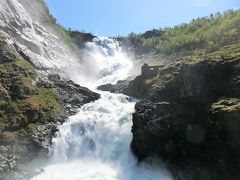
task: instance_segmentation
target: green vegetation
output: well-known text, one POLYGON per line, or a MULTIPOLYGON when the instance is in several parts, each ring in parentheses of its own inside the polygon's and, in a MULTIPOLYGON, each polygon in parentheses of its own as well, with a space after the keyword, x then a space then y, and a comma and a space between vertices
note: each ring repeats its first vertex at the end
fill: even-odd
POLYGON ((47 26, 54 28, 54 29, 70 48, 72 51, 79 55, 79 48, 83 48, 85 43, 85 42, 90 41, 95 37, 91 33, 87 33, 83 31, 82 32, 70 29, 71 28, 67 29, 58 23, 55 17, 53 17, 44 1, 45 0, 40 0, 39 3, 39 4, 43 9, 45 14, 43 17, 43 23, 47 26))
POLYGON ((52 88, 42 87, 41 84, 37 83, 37 78, 38 76, 32 65, 26 60, 18 54, 14 48, 6 43, 1 36, 0 47, 0 134, 4 135, 4 132, 11 131, 18 131, 27 128, 29 124, 33 123, 42 124, 54 121, 59 114, 62 108, 61 102, 57 94, 52 88))
POLYGON ((218 13, 214 15, 213 14, 208 17, 204 17, 192 20, 189 24, 183 24, 173 27, 174 28, 156 29, 146 32, 143 34, 136 34, 132 33, 126 38, 118 38, 125 43, 129 43, 135 47, 136 53, 141 54, 152 52, 166 56, 172 55, 181 56, 188 55, 194 53, 201 53, 204 51, 211 52, 218 49, 223 46, 232 44, 240 42, 240 10, 229 10, 222 14, 218 13))
POLYGON ((70 29, 68 31, 69 35, 73 40, 76 45, 80 48, 84 48, 84 46, 85 42, 92 41, 92 39, 96 36, 94 36, 90 33, 81 32, 77 31, 74 31, 70 29))
MULTIPOLYGON (((240 67, 239 63, 240 61, 240 43, 236 44, 225 46, 217 50, 210 53, 193 54, 186 56, 174 58, 172 62, 162 66, 162 69, 157 73, 151 73, 149 67, 149 76, 143 75, 137 76, 134 80, 130 82, 128 87, 125 91, 126 94, 137 97, 143 99, 149 99, 152 97, 152 93, 164 87, 171 87, 176 88, 171 85, 175 80, 179 81, 183 78, 182 74, 186 73, 185 77, 194 77, 194 76, 198 79, 197 73, 204 71, 201 75, 199 80, 188 81, 184 84, 180 83, 178 84, 181 88, 194 87, 199 87, 199 83, 201 82, 203 77, 209 75, 206 81, 213 82, 217 84, 221 84, 224 79, 230 84, 231 88, 225 90, 229 93, 229 97, 239 97, 240 79, 239 73, 240 67), (216 75, 220 80, 217 82, 213 80, 210 80, 211 76, 209 74, 213 73, 217 68, 221 71, 221 67, 223 72, 220 72, 216 75), (229 77, 229 73, 234 73, 229 77), (212 66, 215 68, 208 68, 212 66)), ((212 94, 212 98, 213 96, 216 94, 212 94)), ((204 87, 207 89, 208 87, 204 87)))
POLYGON ((42 7, 43 11, 45 14, 43 17, 43 23, 47 26, 51 26, 49 27, 54 28, 55 32, 57 32, 59 36, 60 37, 61 37, 68 46, 75 54, 80 55, 79 53, 79 49, 77 47, 73 38, 71 37, 70 36, 71 31, 68 30, 58 23, 55 17, 53 17, 44 1, 45 0, 39 0, 39 5, 42 7))
POLYGON ((211 109, 213 113, 226 112, 239 112, 240 110, 240 99, 234 98, 231 98, 227 99, 221 100, 216 103, 214 103, 211 107, 211 109))

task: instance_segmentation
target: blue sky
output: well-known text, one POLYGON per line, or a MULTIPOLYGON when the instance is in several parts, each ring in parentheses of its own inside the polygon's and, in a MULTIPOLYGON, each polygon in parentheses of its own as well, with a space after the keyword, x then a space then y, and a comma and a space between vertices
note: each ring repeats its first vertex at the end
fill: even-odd
POLYGON ((107 36, 127 35, 132 32, 138 33, 155 28, 178 25, 178 24, 190 22, 194 18, 205 16, 219 11, 222 12, 228 9, 236 9, 240 8, 240 0, 45 0, 52 14, 57 20, 64 27, 82 31, 90 32, 96 35, 107 36))

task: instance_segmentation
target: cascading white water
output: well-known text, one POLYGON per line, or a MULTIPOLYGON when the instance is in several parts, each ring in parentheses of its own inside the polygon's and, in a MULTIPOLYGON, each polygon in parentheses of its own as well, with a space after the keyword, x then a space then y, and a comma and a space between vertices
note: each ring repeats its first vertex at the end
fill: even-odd
POLYGON ((83 59, 81 63, 81 68, 77 69, 71 66, 68 74, 71 74, 70 78, 76 82, 82 85, 89 87, 95 87, 102 84, 111 83, 115 83, 119 80, 123 80, 127 78, 130 74, 133 65, 128 56, 123 51, 120 45, 116 40, 104 37, 97 37, 91 42, 86 43, 86 47, 82 53, 83 59))
MULTIPOLYGON (((54 144, 52 149, 53 155, 52 160, 49 166, 45 167, 43 172, 31 180, 170 180, 171 178, 165 171, 161 170, 154 171, 153 169, 137 165, 137 161, 132 154, 130 148, 130 143, 132 138, 131 131, 132 122, 131 115, 134 111, 135 101, 124 95, 98 91, 101 95, 101 99, 83 106, 77 115, 70 117, 69 121, 60 126, 57 137, 53 140, 54 144)), ((88 53, 85 60, 85 66, 89 69, 82 74, 78 75, 74 74, 75 81, 81 82, 85 79, 84 84, 96 83, 93 85, 98 85, 102 83, 110 83, 128 76, 133 64, 123 53, 117 42, 108 38, 96 38, 92 43, 88 43, 86 50, 88 53), (89 78, 89 72, 94 75, 89 78)))
POLYGON ((51 18, 46 10, 47 9, 44 5, 42 0, 0 0, 0 33, 4 32, 6 34, 23 50, 25 54, 29 56, 32 63, 37 67, 43 69, 48 70, 53 73, 61 73, 62 76, 66 75, 65 70, 66 68, 75 66, 79 66, 79 57, 77 53, 71 48, 70 48, 69 44, 74 45, 66 39, 57 26, 52 22, 51 18))

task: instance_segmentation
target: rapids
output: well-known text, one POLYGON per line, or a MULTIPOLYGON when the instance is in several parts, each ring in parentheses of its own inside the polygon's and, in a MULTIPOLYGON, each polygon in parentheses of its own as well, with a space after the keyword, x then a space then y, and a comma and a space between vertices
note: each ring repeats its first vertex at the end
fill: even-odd
MULTIPOLYGON (((53 139, 52 156, 47 166, 43 168, 43 172, 32 178, 32 180, 171 180, 170 175, 162 168, 155 168, 145 165, 138 165, 137 161, 130 150, 130 145, 132 137, 131 130, 132 122, 131 118, 136 100, 121 94, 115 94, 107 92, 96 91, 101 94, 101 98, 94 102, 82 106, 77 114, 69 118, 69 120, 59 127, 59 131, 55 139, 53 139)), ((85 85, 94 90, 95 87, 103 83, 113 83, 120 79, 126 79, 129 75, 133 66, 131 61, 124 53, 117 41, 107 38, 96 38, 90 43, 86 44, 84 63, 81 70, 72 72, 71 76, 74 81, 85 85)))

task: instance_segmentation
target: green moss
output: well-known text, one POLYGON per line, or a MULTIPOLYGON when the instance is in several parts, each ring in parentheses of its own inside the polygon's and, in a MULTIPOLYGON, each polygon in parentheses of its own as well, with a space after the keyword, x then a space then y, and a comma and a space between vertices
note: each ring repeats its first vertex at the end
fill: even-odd
MULTIPOLYGON (((209 84, 208 79, 212 78, 210 74, 217 75, 210 81, 217 80, 216 85, 226 82, 222 84, 225 88, 221 91, 215 90, 217 91, 210 96, 213 98, 219 94, 226 92, 228 97, 239 97, 240 77, 239 79, 240 61, 240 44, 236 44, 232 45, 223 47, 216 51, 211 53, 193 54, 195 55, 174 59, 173 63, 167 64, 161 68, 157 75, 156 74, 150 77, 143 75, 136 77, 134 81, 130 83, 128 88, 129 94, 139 97, 142 99, 148 99, 154 97, 159 97, 159 90, 169 89, 174 91, 175 87, 179 89, 178 93, 185 95, 186 93, 189 97, 193 93, 197 93, 201 91, 200 88, 201 83, 204 83, 204 88, 211 88, 207 84, 209 84), (204 79, 205 82, 201 81, 204 79)), ((169 92, 163 92, 167 94, 169 92)))
MULTIPOLYGON (((187 56, 179 58, 173 59, 173 63, 167 64, 164 68, 162 72, 171 73, 176 72, 181 69, 183 65, 187 64, 189 65, 194 64, 205 61, 209 63, 213 63, 221 61, 226 62, 237 62, 235 63, 236 65, 239 63, 240 59, 240 44, 236 43, 238 44, 228 45, 230 46, 225 46, 213 52, 209 53, 206 52, 201 54, 196 53, 191 55, 192 56, 187 56)), ((165 74, 160 74, 163 75, 165 74)))
POLYGON ((6 131, 2 133, 2 137, 3 141, 8 142, 14 142, 16 139, 16 134, 12 132, 8 131, 6 131))
POLYGON ((43 123, 53 120, 60 112, 62 106, 59 98, 53 91, 52 89, 40 88, 37 89, 37 93, 36 95, 23 100, 19 101, 19 104, 21 104, 20 108, 23 110, 25 115, 30 117, 35 114, 37 114, 39 119, 38 122, 43 123))
POLYGON ((7 111, 10 115, 14 116, 12 115, 18 114, 22 111, 19 109, 19 104, 14 102, 10 102, 8 106, 7 107, 7 111))
POLYGON ((240 99, 234 98, 231 98, 227 99, 221 100, 215 103, 211 106, 211 110, 213 113, 226 112, 239 112, 240 110, 240 99))
POLYGON ((34 69, 32 65, 27 61, 21 58, 17 59, 16 59, 15 63, 14 61, 15 68, 19 68, 22 72, 23 70, 25 74, 28 73, 28 75, 29 75, 34 78, 35 76, 36 78, 36 72, 35 74, 34 69))
POLYGON ((54 90, 50 88, 44 88, 39 86, 34 82, 38 76, 31 63, 21 57, 12 47, 8 46, 6 42, 1 41, 0 51, 3 52, 3 50, 10 53, 12 59, 8 59, 8 61, 1 61, 2 57, 4 60, 4 53, 0 59, 0 122, 5 130, 17 131, 25 128, 31 123, 40 124, 53 121, 56 116, 60 113, 62 106, 61 102, 54 90))
POLYGON ((43 9, 45 13, 45 22, 47 25, 51 24, 51 28, 52 26, 57 33, 58 33, 59 37, 61 37, 72 51, 77 54, 80 55, 79 50, 75 44, 73 39, 70 36, 69 32, 61 25, 60 25, 50 12, 44 0, 39 0, 39 3, 43 9))

